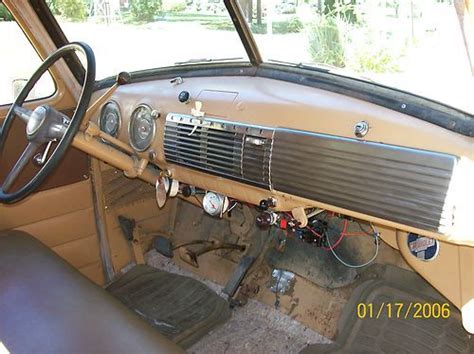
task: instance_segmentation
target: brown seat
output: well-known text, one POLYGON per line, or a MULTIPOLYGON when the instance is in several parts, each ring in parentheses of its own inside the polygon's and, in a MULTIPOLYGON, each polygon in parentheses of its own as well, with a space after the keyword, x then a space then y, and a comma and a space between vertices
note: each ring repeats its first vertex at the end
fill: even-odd
POLYGON ((105 291, 87 279, 48 248, 28 234, 17 231, 11 231, 0 234, 0 343, 11 353, 179 353, 183 351, 142 320, 134 313, 105 291))

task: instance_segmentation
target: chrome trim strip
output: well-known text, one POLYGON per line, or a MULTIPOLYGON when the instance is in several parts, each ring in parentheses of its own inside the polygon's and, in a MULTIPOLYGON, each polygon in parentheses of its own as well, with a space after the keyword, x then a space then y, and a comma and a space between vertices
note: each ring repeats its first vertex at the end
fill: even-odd
POLYGON ((442 153, 330 135, 297 130, 248 125, 242 123, 205 117, 201 119, 179 114, 169 114, 166 120, 165 139, 165 156, 168 162, 179 164, 272 190, 287 193, 410 226, 446 234, 453 226, 455 204, 448 195, 454 169, 458 161, 456 156, 442 153), (180 160, 173 151, 173 145, 183 144, 183 156, 189 156, 191 145, 195 142, 179 141, 171 126, 179 123, 206 128, 213 131, 219 130, 240 134, 240 157, 237 150, 225 151, 223 143, 218 146, 220 138, 212 133, 214 141, 210 147, 206 141, 205 149, 210 159, 203 158, 210 168, 200 162, 180 160), (266 150, 255 149, 245 141, 246 134, 265 137, 270 145, 266 150), (236 173, 235 169, 222 162, 221 166, 211 166, 216 157, 215 153, 223 155, 227 153, 225 160, 240 158, 240 173, 236 173), (251 159, 256 157, 263 165, 261 170, 251 159))
POLYGON ((276 129, 271 167, 272 186, 276 190, 373 216, 419 228, 444 233, 452 226, 454 207, 447 202, 447 197, 452 175, 458 159, 452 155, 354 139, 287 129, 276 129))
POLYGON ((164 149, 166 161, 200 170, 217 175, 258 186, 270 190, 269 179, 269 166, 268 151, 274 131, 272 128, 246 124, 207 117, 198 118, 183 114, 169 113, 166 118, 164 138, 164 149), (259 141, 263 144, 254 144, 259 141), (193 134, 185 134, 190 131, 193 134))

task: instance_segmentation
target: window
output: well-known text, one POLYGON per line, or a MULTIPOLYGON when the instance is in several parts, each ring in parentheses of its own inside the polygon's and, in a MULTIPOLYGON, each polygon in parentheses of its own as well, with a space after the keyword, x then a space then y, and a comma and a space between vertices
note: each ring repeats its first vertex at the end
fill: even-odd
MULTIPOLYGON (((41 64, 41 60, 29 41, 4 5, 0 1, 0 37, 3 50, 0 56, 0 105, 12 103, 21 89, 34 72, 41 64)), ((48 71, 42 76, 28 96, 28 100, 42 98, 51 96, 55 91, 55 85, 48 71)))
POLYGON ((84 0, 73 0, 69 1, 49 1, 50 8, 69 41, 82 41, 90 45, 95 53, 97 64, 97 80, 112 76, 122 71, 134 71, 182 64, 187 62, 210 61, 224 61, 228 62, 249 61, 246 53, 222 0, 128 0, 92 1, 88 7, 84 0))
POLYGON ((474 62, 469 62, 468 51, 469 43, 465 42, 456 10, 455 3, 463 5, 463 1, 443 0, 274 0, 270 2, 263 0, 238 0, 249 23, 260 51, 265 61, 272 62, 302 63, 329 69, 339 74, 361 78, 430 98, 474 114, 474 71, 474 62))

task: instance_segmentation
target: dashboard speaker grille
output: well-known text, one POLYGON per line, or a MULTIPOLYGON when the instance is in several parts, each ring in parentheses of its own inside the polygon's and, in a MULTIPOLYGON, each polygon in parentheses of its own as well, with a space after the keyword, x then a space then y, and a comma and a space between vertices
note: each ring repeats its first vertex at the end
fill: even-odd
POLYGON ((174 163, 217 175, 241 181, 269 189, 270 185, 269 169, 273 130, 226 121, 208 118, 199 119, 191 116, 176 114, 168 114, 166 121, 164 139, 164 149, 167 162, 174 163))

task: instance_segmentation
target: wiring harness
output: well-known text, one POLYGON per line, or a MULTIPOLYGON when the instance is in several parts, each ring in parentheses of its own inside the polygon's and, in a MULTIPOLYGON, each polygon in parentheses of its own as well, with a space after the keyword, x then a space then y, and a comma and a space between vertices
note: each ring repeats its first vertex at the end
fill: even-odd
POLYGON ((365 229, 362 225, 360 221, 352 219, 342 215, 323 210, 319 210, 310 212, 307 227, 299 227, 299 223, 294 219, 291 213, 281 213, 275 216, 275 221, 271 224, 277 227, 284 231, 282 236, 279 232, 277 249, 283 251, 287 237, 294 236, 302 241, 331 253, 343 265, 350 268, 359 268, 364 267, 372 263, 377 257, 379 252, 380 234, 372 223, 369 223, 370 230, 365 229), (352 264, 342 259, 336 250, 347 237, 360 237, 373 237, 375 246, 373 256, 368 260, 360 264, 352 264), (360 231, 355 231, 349 232, 349 226, 350 222, 357 225, 360 231), (334 226, 335 221, 342 221, 342 227, 334 226))

